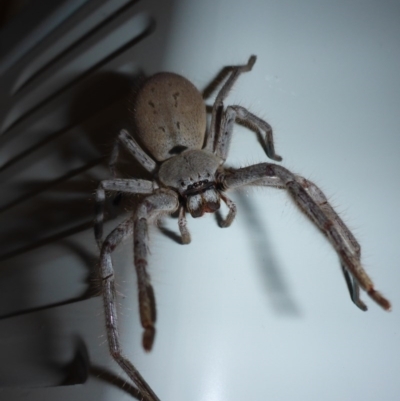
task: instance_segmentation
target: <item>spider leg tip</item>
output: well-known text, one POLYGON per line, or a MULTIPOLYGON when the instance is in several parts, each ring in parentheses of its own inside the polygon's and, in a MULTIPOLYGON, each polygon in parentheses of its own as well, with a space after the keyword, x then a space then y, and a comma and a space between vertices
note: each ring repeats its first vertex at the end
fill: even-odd
POLYGON ((390 312, 392 307, 390 301, 385 298, 381 293, 372 288, 367 292, 369 296, 385 310, 390 312))
POLYGON ((153 327, 148 327, 144 330, 142 338, 142 345, 144 349, 146 352, 150 352, 152 348, 154 342, 155 334, 155 328, 153 327))
POLYGON ((248 65, 250 68, 253 67, 254 63, 255 64, 257 57, 256 55, 251 55, 248 61, 248 65))
POLYGON ((361 310, 365 312, 368 311, 368 307, 360 300, 357 301, 359 302, 355 302, 356 306, 361 310))

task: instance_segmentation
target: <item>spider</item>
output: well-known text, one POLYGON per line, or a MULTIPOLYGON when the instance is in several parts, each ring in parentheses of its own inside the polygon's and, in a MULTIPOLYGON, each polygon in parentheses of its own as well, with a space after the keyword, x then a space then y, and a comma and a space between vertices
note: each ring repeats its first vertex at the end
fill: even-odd
POLYGON ((268 157, 277 162, 283 160, 275 151, 271 126, 241 106, 234 105, 224 108, 223 102, 241 73, 250 71, 255 64, 256 56, 252 55, 245 65, 224 68, 219 75, 225 82, 217 95, 212 108, 210 125, 207 129, 206 107, 202 95, 191 82, 179 75, 163 72, 152 76, 146 80, 138 92, 133 112, 137 136, 146 152, 125 129, 120 131, 110 159, 110 168, 114 174, 121 143, 140 164, 154 176, 153 180, 115 178, 101 182, 96 193, 95 237, 100 248, 100 270, 108 341, 111 355, 145 396, 152 401, 159 400, 132 363, 124 356, 119 342, 113 269, 111 255, 120 242, 133 234, 134 244, 134 260, 137 276, 140 318, 143 329, 142 345, 147 352, 151 350, 155 336, 156 307, 154 293, 147 270, 149 225, 163 215, 178 212, 178 223, 182 244, 188 244, 191 240, 187 226, 186 211, 194 218, 218 211, 222 200, 228 207, 227 216, 219 222, 221 227, 229 227, 236 216, 236 205, 227 195, 227 191, 246 186, 261 186, 285 189, 297 205, 329 240, 338 255, 352 301, 363 311, 368 309, 359 296, 361 287, 371 298, 385 310, 390 310, 390 302, 374 289, 373 283, 360 263, 360 245, 332 207, 323 193, 315 184, 277 164, 261 163, 242 168, 224 168, 235 123, 238 122, 248 126, 258 133, 263 132, 262 145, 268 157), (111 232, 103 242, 102 238, 105 195, 106 191, 145 195, 134 213, 111 232))

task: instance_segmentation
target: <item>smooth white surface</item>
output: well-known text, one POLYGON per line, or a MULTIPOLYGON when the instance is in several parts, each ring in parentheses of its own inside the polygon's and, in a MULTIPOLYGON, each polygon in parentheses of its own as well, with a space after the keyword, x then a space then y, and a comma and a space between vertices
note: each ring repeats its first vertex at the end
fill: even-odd
MULTIPOLYGON (((164 69, 184 74, 202 89, 223 66, 246 62, 251 53, 258 56, 254 71, 242 76, 226 104, 241 104, 270 122, 274 129, 277 152, 283 156, 283 165, 313 180, 323 189, 361 243, 364 264, 377 286, 393 303, 393 312, 387 314, 363 294, 370 310, 364 314, 351 303, 336 255, 322 235, 302 216, 283 192, 270 189, 247 190, 237 197, 238 218, 230 229, 218 229, 213 216, 189 221, 193 242, 188 246, 179 246, 154 230, 151 243, 152 255, 150 266, 158 303, 158 331, 154 351, 148 356, 135 349, 130 354, 162 400, 236 401, 243 400, 397 400, 400 395, 400 386, 397 376, 400 367, 399 332, 399 217, 398 204, 400 100, 399 5, 394 2, 329 2, 209 1, 205 2, 183 2, 177 11, 164 69)), ((237 127, 228 163, 235 167, 267 160, 253 134, 237 127)), ((140 343, 140 329, 137 323, 135 294, 132 294, 132 312, 124 308, 124 325, 132 324, 132 332, 125 334, 124 343, 140 343)), ((133 274, 122 290, 126 296, 134 284, 133 274)), ((176 221, 168 221, 168 227, 177 230, 176 221)))

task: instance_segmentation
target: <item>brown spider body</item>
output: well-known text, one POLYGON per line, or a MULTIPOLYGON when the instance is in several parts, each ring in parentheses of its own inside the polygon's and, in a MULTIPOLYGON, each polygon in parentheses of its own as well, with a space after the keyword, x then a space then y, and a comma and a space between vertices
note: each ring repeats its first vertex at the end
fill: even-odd
POLYGON ((206 131, 206 108, 201 94, 193 84, 185 78, 179 75, 171 73, 158 73, 147 79, 141 88, 136 99, 133 114, 137 135, 150 154, 159 162, 166 160, 186 149, 201 149, 203 145, 206 131))

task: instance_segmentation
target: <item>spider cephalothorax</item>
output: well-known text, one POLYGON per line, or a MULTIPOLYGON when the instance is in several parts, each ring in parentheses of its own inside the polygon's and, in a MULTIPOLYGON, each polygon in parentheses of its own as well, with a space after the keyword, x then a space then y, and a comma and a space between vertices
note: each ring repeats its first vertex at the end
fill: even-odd
POLYGON ((217 170, 223 161, 217 156, 206 150, 192 149, 194 150, 187 150, 167 160, 162 164, 158 173, 158 177, 161 183, 167 187, 176 190, 184 201, 187 211, 194 217, 199 217, 206 213, 212 213, 219 209, 220 205, 220 196, 216 186, 215 178, 217 170))
POLYGON ((179 211, 178 223, 183 244, 190 243, 190 235, 187 228, 186 211, 196 218, 219 209, 221 200, 228 206, 229 212, 225 219, 220 219, 220 226, 228 227, 234 219, 237 206, 226 196, 226 191, 246 186, 259 186, 272 187, 286 190, 298 206, 330 241, 338 255, 353 302, 362 310, 368 309, 359 296, 361 287, 377 303, 386 310, 390 310, 390 302, 375 290, 371 280, 360 263, 360 247, 356 239, 331 206, 323 193, 314 183, 276 164, 262 163, 238 169, 224 167, 235 122, 239 121, 265 135, 262 145, 268 157, 279 162, 282 158, 275 153, 271 126, 243 107, 235 105, 224 108, 223 102, 239 75, 252 69, 257 57, 252 56, 246 65, 223 69, 229 76, 219 92, 213 105, 210 126, 206 128, 206 109, 201 93, 184 77, 170 73, 160 73, 149 78, 140 89, 134 108, 134 120, 137 136, 147 151, 146 153, 126 130, 121 130, 110 161, 110 167, 113 172, 118 155, 118 148, 120 143, 154 176, 152 181, 140 179, 114 179, 102 181, 96 193, 98 209, 95 224, 95 236, 101 250, 100 265, 108 338, 111 355, 148 399, 154 401, 159 399, 131 363, 123 355, 119 344, 113 270, 111 253, 124 238, 134 235, 134 260, 138 281, 140 317, 143 328, 143 347, 149 351, 154 343, 156 311, 154 294, 147 270, 148 236, 148 225, 159 217, 179 211), (133 214, 109 234, 104 243, 102 239, 103 209, 105 190, 146 195, 133 214))

